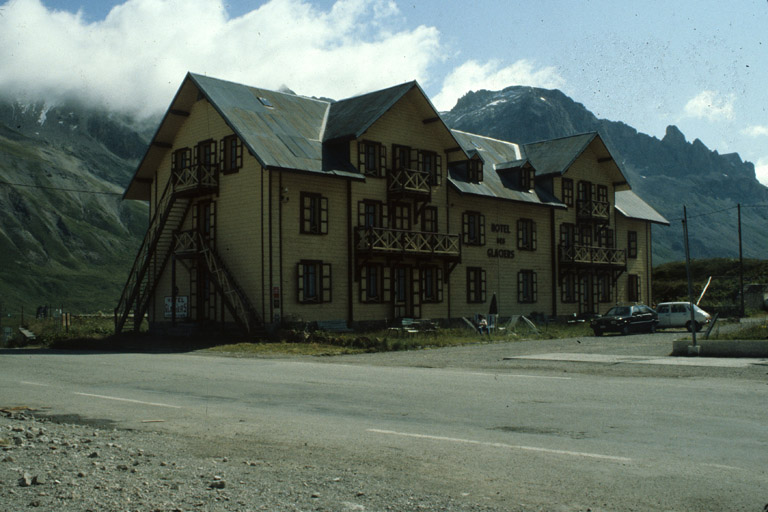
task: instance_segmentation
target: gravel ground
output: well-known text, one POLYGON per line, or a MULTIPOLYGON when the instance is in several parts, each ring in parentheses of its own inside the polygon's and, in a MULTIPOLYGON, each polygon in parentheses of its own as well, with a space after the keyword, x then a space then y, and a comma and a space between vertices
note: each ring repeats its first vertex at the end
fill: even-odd
MULTIPOLYGON (((238 511, 265 510, 288 511, 468 510, 481 511, 510 510, 509 506, 479 505, 461 497, 436 496, 417 492, 403 493, 403 482, 391 483, 355 469, 353 463, 345 470, 343 461, 331 468, 312 466, 298 460, 285 460, 274 453, 272 458, 250 458, 246 455, 213 457, 196 454, 192 443, 158 433, 96 428, 92 426, 56 422, 29 411, 0 411, 0 500, 3 510, 90 511, 238 511)), ((230 453, 232 447, 221 450, 230 453)))

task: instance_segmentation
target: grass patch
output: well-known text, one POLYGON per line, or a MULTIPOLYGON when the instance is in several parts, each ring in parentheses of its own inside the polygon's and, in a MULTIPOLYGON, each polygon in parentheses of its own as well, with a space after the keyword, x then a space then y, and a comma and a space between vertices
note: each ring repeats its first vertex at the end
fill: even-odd
MULTIPOLYGON (((592 335, 587 323, 568 324, 555 322, 537 326, 536 331, 522 321, 511 328, 481 336, 467 328, 447 328, 405 336, 386 330, 356 333, 336 333, 320 331, 281 330, 276 333, 273 339, 254 342, 243 342, 244 338, 240 336, 203 335, 192 338, 161 338, 146 336, 114 335, 114 321, 112 315, 73 315, 68 329, 63 326, 60 318, 50 318, 40 319, 25 317, 25 327, 35 333, 36 339, 31 345, 62 350, 141 350, 145 349, 162 350, 205 350, 209 352, 242 356, 294 355, 321 356, 427 349, 495 342, 556 339, 592 335)), ((26 345, 17 329, 19 323, 16 318, 7 320, 3 325, 14 325, 14 336, 7 346, 22 347, 26 345)))
POLYGON ((723 333, 721 333, 717 327, 710 337, 710 339, 717 340, 763 340, 768 339, 768 323, 760 323, 746 326, 736 330, 723 333))

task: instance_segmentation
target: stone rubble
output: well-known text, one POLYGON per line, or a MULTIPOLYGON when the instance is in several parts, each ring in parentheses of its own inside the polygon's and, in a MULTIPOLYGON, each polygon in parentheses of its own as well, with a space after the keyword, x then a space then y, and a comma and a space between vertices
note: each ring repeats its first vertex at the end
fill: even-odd
POLYGON ((0 410, 0 502, 5 510, 85 511, 90 512, 121 511, 183 512, 192 511, 367 511, 390 510, 493 511, 501 508, 473 503, 471 499, 417 495, 406 490, 390 489, 387 482, 363 476, 352 470, 341 470, 333 475, 310 466, 290 467, 268 461, 224 456, 211 459, 178 448, 184 444, 170 442, 167 433, 95 428, 85 425, 60 423, 28 411, 0 410))

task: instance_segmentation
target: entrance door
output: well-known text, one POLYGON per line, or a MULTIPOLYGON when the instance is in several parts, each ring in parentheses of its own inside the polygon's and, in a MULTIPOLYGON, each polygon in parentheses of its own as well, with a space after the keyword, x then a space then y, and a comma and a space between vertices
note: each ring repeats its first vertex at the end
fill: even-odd
POLYGON ((579 312, 585 314, 594 314, 598 312, 596 309, 597 303, 595 286, 597 282, 593 275, 589 274, 582 274, 579 278, 579 312))
POLYGON ((403 265, 394 266, 392 273, 393 283, 393 296, 394 318, 421 318, 421 290, 420 273, 418 267, 403 265))

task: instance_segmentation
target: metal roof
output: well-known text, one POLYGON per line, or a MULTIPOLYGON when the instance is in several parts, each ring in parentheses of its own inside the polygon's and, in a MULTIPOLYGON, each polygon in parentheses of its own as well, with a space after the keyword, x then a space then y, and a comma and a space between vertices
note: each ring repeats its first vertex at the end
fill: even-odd
POLYGON ((563 174, 596 137, 597 133, 593 132, 579 135, 532 143, 523 145, 525 156, 529 159, 536 170, 536 176, 551 174, 563 174))
POLYGON ((470 155, 477 154, 483 161, 483 179, 480 183, 468 181, 466 175, 456 169, 449 169, 448 179, 452 186, 461 193, 550 206, 565 207, 555 196, 537 185, 533 191, 519 189, 513 183, 511 172, 516 169, 531 165, 528 160, 521 157, 520 145, 456 130, 451 131, 463 150, 470 155))
POLYGON ((330 106, 330 102, 252 87, 190 73, 190 78, 264 167, 275 167, 319 172, 323 171, 322 146, 321 137, 326 114, 330 106), (260 98, 264 98, 272 107, 267 106, 260 98))
POLYGON ((323 140, 328 141, 357 138, 364 134, 372 124, 391 108, 408 92, 413 88, 419 86, 413 81, 386 89, 339 101, 331 104, 330 110, 323 140))
POLYGON ((670 225, 669 221, 665 218, 649 205, 643 201, 640 197, 631 190, 624 190, 615 192, 615 208, 623 215, 628 218, 643 220, 664 225, 670 225))

